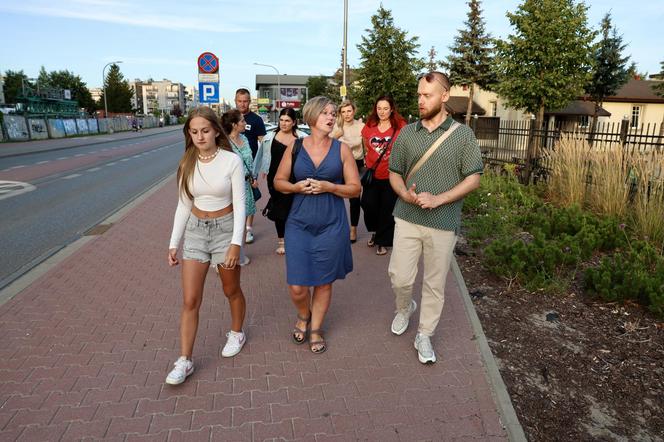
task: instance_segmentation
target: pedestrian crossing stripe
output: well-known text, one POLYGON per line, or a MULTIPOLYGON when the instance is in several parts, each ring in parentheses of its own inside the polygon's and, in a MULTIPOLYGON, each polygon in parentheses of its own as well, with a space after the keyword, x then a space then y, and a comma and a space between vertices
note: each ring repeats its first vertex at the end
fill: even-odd
POLYGON ((12 197, 35 190, 36 188, 35 186, 29 183, 13 181, 0 181, 0 200, 6 199, 12 197))

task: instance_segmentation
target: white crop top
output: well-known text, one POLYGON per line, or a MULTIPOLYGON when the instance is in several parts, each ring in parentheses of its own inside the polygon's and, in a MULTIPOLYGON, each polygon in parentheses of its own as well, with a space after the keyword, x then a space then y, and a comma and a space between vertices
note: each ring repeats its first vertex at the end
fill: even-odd
POLYGON ((234 153, 222 149, 213 160, 208 163, 197 162, 189 187, 193 197, 193 201, 187 197, 185 193, 180 192, 179 201, 175 214, 169 248, 178 248, 193 206, 205 211, 217 211, 233 203, 233 212, 234 224, 231 244, 241 245, 244 232, 246 210, 245 205, 245 175, 242 160, 234 153))

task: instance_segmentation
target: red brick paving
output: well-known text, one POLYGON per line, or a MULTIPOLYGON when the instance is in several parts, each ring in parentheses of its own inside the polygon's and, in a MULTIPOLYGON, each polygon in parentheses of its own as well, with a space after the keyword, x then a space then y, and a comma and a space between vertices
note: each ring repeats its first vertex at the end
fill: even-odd
POLYGON ((176 201, 174 182, 170 182, 97 239, 87 244, 0 308, 0 404, 0 440, 71 440, 174 441, 285 440, 316 441, 507 440, 454 276, 448 277, 446 307, 434 343, 440 362, 428 367, 418 363, 413 345, 416 318, 402 337, 393 336, 389 329, 393 313, 393 299, 387 275, 388 257, 378 257, 366 245, 366 231, 353 246, 355 270, 346 280, 335 282, 332 305, 325 325, 329 347, 327 353, 315 356, 304 346, 292 345, 289 335, 296 317, 286 291, 283 258, 274 254, 276 240, 272 224, 257 214, 255 226, 256 242, 247 248, 253 262, 242 270, 242 286, 248 301, 246 325, 248 344, 236 358, 220 358, 230 320, 228 307, 215 272, 208 275, 194 357, 197 371, 181 386, 164 385, 164 378, 178 354, 178 322, 181 299, 179 270, 166 265, 166 249, 176 201))

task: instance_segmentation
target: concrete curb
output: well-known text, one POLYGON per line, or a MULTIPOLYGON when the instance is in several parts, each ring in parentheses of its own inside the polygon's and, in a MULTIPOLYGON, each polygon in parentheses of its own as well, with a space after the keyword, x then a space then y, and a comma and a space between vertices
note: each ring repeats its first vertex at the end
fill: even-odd
POLYGON ((488 382, 493 392, 494 396, 502 422, 508 434, 509 440, 515 442, 526 442, 527 438, 519 421, 513 406, 508 392, 500 373, 494 357, 492 353, 471 299, 456 259, 453 259, 451 268, 458 285, 468 317, 470 321, 486 370, 488 378, 488 382))
MULTIPOLYGON (((106 140, 94 141, 78 145, 73 145, 54 147, 45 146, 44 148, 35 148, 34 150, 26 151, 15 151, 14 148, 8 147, 3 147, 0 143, 0 159, 5 158, 23 156, 37 153, 50 152, 64 150, 86 146, 108 143, 131 139, 143 138, 156 135, 163 133, 169 133, 182 130, 181 125, 177 125, 175 129, 143 134, 132 137, 123 137, 111 140, 106 140), (10 152, 3 152, 3 148, 6 151, 13 150, 10 152)), ((92 134, 91 137, 100 136, 108 136, 113 134, 100 134, 92 134)), ((22 146, 28 145, 33 140, 29 141, 21 142, 22 146)), ((119 134, 130 133, 132 131, 124 131, 115 133, 119 134)), ((73 137, 69 140, 74 140, 81 139, 81 137, 73 137)), ((68 140, 66 138, 58 140, 68 140)), ((40 142, 45 140, 36 140, 40 142)))
MULTIPOLYGON (((40 263, 15 280, 0 291, 0 306, 7 302, 49 271, 89 242, 94 240, 97 236, 84 236, 66 245, 54 252, 40 263)), ((136 207, 157 191, 173 178, 173 174, 169 174, 126 203, 113 213, 96 225, 117 223, 136 207)))

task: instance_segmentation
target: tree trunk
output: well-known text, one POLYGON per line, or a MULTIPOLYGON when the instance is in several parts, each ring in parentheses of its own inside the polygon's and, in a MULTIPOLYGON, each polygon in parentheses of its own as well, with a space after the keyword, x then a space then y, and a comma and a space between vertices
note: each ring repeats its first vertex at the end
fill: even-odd
POLYGON ((526 184, 530 182, 533 170, 539 154, 539 147, 541 143, 541 135, 539 132, 542 127, 544 115, 544 106, 541 105, 537 113, 536 119, 531 122, 527 149, 526 154, 524 174, 522 176, 522 181, 526 184))
POLYGON ((471 83, 469 87, 469 94, 466 112, 465 119, 465 124, 469 126, 470 126, 470 121, 471 117, 473 100, 474 92, 474 83, 471 83))

